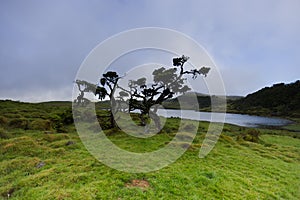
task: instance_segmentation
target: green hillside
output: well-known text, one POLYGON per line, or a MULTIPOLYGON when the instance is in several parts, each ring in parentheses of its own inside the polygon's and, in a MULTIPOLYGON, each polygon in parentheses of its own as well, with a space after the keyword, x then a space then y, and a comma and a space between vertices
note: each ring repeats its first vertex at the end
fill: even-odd
POLYGON ((206 111, 210 112, 211 110, 211 106, 212 102, 214 103, 216 111, 223 111, 223 109, 219 109, 217 108, 222 108, 227 101, 233 101, 242 98, 241 96, 226 96, 226 100, 225 102, 225 97, 223 96, 218 96, 214 95, 210 96, 206 94, 188 92, 188 93, 181 95, 178 97, 168 100, 167 101, 163 103, 163 106, 168 109, 180 109, 193 110, 197 110, 197 106, 200 111, 206 111), (195 105, 193 100, 196 96, 198 104, 199 105, 195 105))
MULTIPOLYGON (((174 163, 160 170, 148 173, 141 173, 135 174, 117 171, 106 166, 93 157, 86 149, 79 137, 72 122, 71 102, 53 102, 33 104, 10 101, 0 101, 0 199, 41 200, 86 199, 114 199, 118 200, 129 199, 285 199, 300 199, 300 136, 299 131, 260 129, 252 129, 229 125, 225 125, 219 140, 210 154, 201 160, 198 156, 199 151, 206 133, 209 123, 203 121, 199 124, 196 137, 190 146, 183 143, 173 143, 179 148, 187 148, 186 153, 174 163)), ((116 128, 104 130, 108 138, 119 147, 126 150, 136 152, 149 152, 160 148, 169 143, 178 131, 179 118, 169 118, 160 134, 145 139, 133 137, 116 128)), ((180 137, 189 137, 189 130, 196 127, 194 121, 184 120, 184 132, 180 133, 180 137)), ((103 126, 107 122, 108 112, 103 110, 97 110, 99 121, 103 126)), ((133 116, 133 120, 138 119, 133 116)))
POLYGON ((300 80, 296 81, 296 82, 288 84, 281 83, 275 84, 271 87, 266 87, 258 91, 248 95, 244 98, 234 101, 230 101, 230 109, 241 113, 258 114, 270 115, 275 116, 281 116, 300 117, 300 80))
MULTIPOLYGON (((266 87, 245 97, 237 96, 226 96, 227 108, 227 112, 238 113, 250 114, 257 115, 280 116, 287 117, 300 117, 300 80, 296 81, 296 82, 288 84, 281 83, 275 84, 271 87, 266 87)), ((217 96, 213 95, 211 96, 199 93, 193 93, 189 92, 180 96, 176 98, 170 99, 163 103, 164 107, 170 109, 180 109, 197 110, 197 106, 193 103, 192 98, 196 96, 198 103, 200 111, 211 111, 211 103, 213 102, 216 107, 216 111, 222 111, 222 109, 217 109, 223 106, 225 97, 221 96, 217 96)))

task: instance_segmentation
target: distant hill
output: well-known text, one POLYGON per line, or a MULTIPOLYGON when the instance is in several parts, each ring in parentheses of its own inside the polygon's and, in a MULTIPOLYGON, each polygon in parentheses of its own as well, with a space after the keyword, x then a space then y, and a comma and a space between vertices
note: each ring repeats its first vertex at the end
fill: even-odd
MULTIPOLYGON (((257 115, 274 116, 281 116, 300 117, 300 80, 292 83, 287 84, 281 83, 275 84, 271 87, 266 87, 244 97, 238 96, 226 96, 227 106, 227 112, 237 113, 241 113, 257 115)), ((215 104, 217 108, 222 106, 224 102, 224 96, 210 96, 205 94, 199 93, 188 92, 188 93, 181 95, 178 97, 168 100, 163 103, 164 107, 168 109, 182 109, 197 110, 197 106, 194 104, 192 99, 195 94, 196 96, 199 106, 199 110, 204 111, 211 111, 211 102, 214 102, 214 106, 215 104), (180 98, 180 104, 178 103, 180 98)))
MULTIPOLYGON (((224 100, 225 96, 219 96, 213 95, 211 96, 206 94, 190 92, 188 92, 184 94, 172 99, 168 100, 163 103, 163 106, 168 109, 182 109, 193 110, 197 110, 197 106, 200 111, 211 111, 211 103, 213 102, 216 107, 217 111, 222 111, 221 108, 225 101, 224 100), (194 100, 195 94, 199 105, 195 105, 194 100)), ((226 96, 226 100, 228 101, 232 101, 237 100, 243 98, 240 96, 226 96)))
POLYGON ((229 110, 235 111, 243 113, 254 114, 270 115, 275 116, 283 116, 300 117, 300 80, 289 84, 279 83, 275 84, 271 87, 266 87, 258 91, 248 95, 244 98, 239 99, 235 101, 229 101, 229 110))

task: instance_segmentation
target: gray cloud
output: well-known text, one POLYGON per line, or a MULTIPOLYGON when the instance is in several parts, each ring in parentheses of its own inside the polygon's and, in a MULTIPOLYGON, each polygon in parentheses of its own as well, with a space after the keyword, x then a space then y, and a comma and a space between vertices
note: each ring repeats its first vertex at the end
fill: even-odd
POLYGON ((299 47, 300 23, 300 2, 296 0, 272 1, 155 1, 58 1, 45 1, 31 0, 25 1, 9 0, 0 2, 0 23, 1 27, 0 38, 1 45, 0 50, 0 98, 10 98, 29 101, 57 100, 69 100, 71 96, 74 78, 81 63, 90 51, 100 42, 118 32, 137 27, 154 26, 174 29, 189 35, 206 48, 215 61, 223 76, 227 93, 244 95, 267 85, 277 82, 288 82, 299 79, 300 69, 300 51, 299 47))

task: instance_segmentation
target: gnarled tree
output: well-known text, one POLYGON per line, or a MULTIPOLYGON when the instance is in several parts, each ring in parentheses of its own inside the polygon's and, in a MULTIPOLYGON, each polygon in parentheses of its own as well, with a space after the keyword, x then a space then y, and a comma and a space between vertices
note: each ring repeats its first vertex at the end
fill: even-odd
POLYGON ((100 84, 96 85, 80 80, 76 80, 80 93, 77 98, 77 102, 80 103, 87 101, 84 97, 84 92, 93 92, 100 100, 104 100, 108 96, 111 103, 110 116, 111 128, 116 126, 114 118, 114 114, 118 111, 118 105, 115 96, 116 89, 121 90, 119 93, 118 102, 126 102, 128 105, 128 112, 136 110, 140 110, 140 117, 142 125, 146 125, 145 116, 151 117, 159 131, 161 127, 160 119, 157 113, 159 106, 165 101, 172 98, 176 95, 184 93, 191 89, 186 84, 186 76, 191 75, 193 79, 196 79, 198 75, 202 75, 206 77, 210 69, 211 68, 205 67, 198 69, 185 70, 184 64, 188 61, 189 57, 183 55, 183 56, 173 59, 173 67, 168 68, 162 67, 154 70, 152 74, 153 76, 153 83, 147 84, 147 79, 143 77, 136 80, 130 80, 128 84, 129 89, 126 89, 118 85, 118 82, 121 77, 116 72, 110 71, 102 75, 100 80, 100 84))
POLYGON ((102 100, 107 96, 109 97, 111 105, 110 106, 110 123, 112 128, 116 126, 114 118, 114 114, 116 113, 117 109, 116 104, 116 100, 114 96, 114 94, 116 90, 117 84, 120 78, 118 74, 117 73, 112 71, 108 71, 107 73, 103 74, 103 78, 100 79, 100 82, 101 86, 98 86, 96 90, 95 94, 99 96, 97 97, 102 100))
POLYGON ((160 130, 161 126, 160 119, 157 114, 158 107, 165 101, 171 98, 175 95, 185 93, 191 89, 185 84, 186 79, 183 75, 192 75, 192 79, 196 79, 198 75, 202 75, 206 76, 210 69, 211 68, 203 67, 199 69, 185 70, 183 65, 188 61, 189 57, 183 56, 173 59, 173 68, 166 69, 165 67, 162 67, 153 71, 153 84, 146 84, 146 78, 141 78, 135 81, 133 80, 129 81, 130 93, 130 99, 129 104, 130 110, 140 110, 140 117, 143 125, 146 124, 144 116, 147 115, 153 120, 157 128, 160 130))
POLYGON ((110 113, 110 119, 111 127, 115 127, 114 113, 116 112, 116 101, 114 95, 114 93, 116 89, 119 78, 120 79, 119 75, 115 72, 111 71, 106 72, 108 73, 103 74, 101 79, 100 80, 100 84, 93 84, 83 80, 76 80, 75 82, 77 85, 79 89, 80 93, 76 100, 74 101, 78 103, 78 104, 85 105, 89 100, 85 98, 84 99, 84 94, 87 93, 93 93, 98 99, 103 100, 107 97, 109 98, 111 104, 110 113))

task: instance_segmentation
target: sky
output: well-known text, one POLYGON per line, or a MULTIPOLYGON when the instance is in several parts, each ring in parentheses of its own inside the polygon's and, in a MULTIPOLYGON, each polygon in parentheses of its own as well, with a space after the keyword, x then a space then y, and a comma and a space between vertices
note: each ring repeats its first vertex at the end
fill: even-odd
POLYGON ((204 1, 200 0, 135 0, 105 0, 100 1, 92 0, 0 0, 0 7, 0 99, 10 99, 31 102, 35 102, 55 100, 71 100, 74 83, 78 69, 90 51, 107 38, 126 30, 145 27, 158 27, 172 29, 188 35, 205 48, 219 69, 228 95, 246 95, 267 86, 280 82, 289 83, 300 79, 300 0, 229 0, 225 1, 219 0, 204 1))

